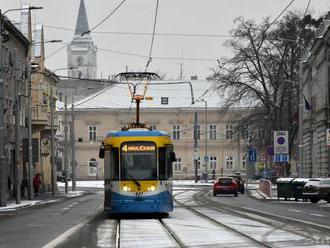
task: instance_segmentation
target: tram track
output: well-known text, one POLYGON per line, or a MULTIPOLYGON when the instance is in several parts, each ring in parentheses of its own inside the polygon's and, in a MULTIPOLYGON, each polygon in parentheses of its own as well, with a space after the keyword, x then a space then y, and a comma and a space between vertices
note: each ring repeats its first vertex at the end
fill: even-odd
POLYGON ((217 226, 224 228, 232 232, 244 237, 255 244, 256 244, 261 247, 264 247, 270 248, 274 247, 270 244, 266 242, 261 241, 248 235, 243 232, 240 231, 212 218, 204 214, 192 207, 180 202, 174 198, 174 200, 177 204, 181 206, 198 216, 216 225, 217 226))
MULTIPOLYGON (((273 223, 285 223, 286 225, 289 223, 300 229, 303 225, 305 227, 307 226, 316 231, 328 233, 330 230, 330 228, 325 226, 303 221, 276 215, 276 216, 272 214, 258 210, 246 209, 212 200, 206 196, 210 193, 204 189, 198 193, 193 196, 194 201, 199 204, 206 206, 211 209, 218 211, 225 211, 231 214, 242 217, 246 218, 266 224, 270 225, 276 228, 279 226, 273 223)), ((303 229, 296 233, 308 237, 310 233, 303 234, 304 230, 303 229)), ((291 230, 287 231, 296 232, 291 230)))
POLYGON ((120 233, 121 227, 120 229, 121 225, 121 221, 119 218, 116 222, 116 228, 115 243, 115 248, 120 248, 120 233))
POLYGON ((167 234, 175 244, 177 248, 178 247, 181 248, 185 248, 187 247, 176 234, 173 230, 173 229, 169 227, 170 226, 166 224, 163 219, 158 219, 158 220, 164 229, 167 234))

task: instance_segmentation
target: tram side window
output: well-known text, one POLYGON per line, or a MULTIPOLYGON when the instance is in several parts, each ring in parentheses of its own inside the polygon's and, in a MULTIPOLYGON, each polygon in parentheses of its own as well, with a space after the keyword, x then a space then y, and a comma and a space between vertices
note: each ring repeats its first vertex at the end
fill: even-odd
POLYGON ((117 148, 112 148, 110 151, 110 157, 109 161, 110 169, 110 180, 119 180, 119 149, 117 148))
POLYGON ((165 180, 167 179, 166 172, 166 148, 162 147, 160 148, 159 149, 159 179, 161 180, 165 180))
POLYGON ((167 179, 172 177, 172 169, 171 152, 172 149, 167 147, 161 147, 163 148, 159 148, 159 179, 162 180, 167 180, 167 179))

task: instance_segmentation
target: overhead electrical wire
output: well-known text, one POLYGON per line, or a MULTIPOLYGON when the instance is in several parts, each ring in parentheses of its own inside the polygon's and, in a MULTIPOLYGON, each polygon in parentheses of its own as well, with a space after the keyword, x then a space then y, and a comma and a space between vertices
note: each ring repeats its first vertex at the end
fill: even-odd
POLYGON ((305 17, 307 13, 311 2, 311 0, 308 0, 308 1, 304 14, 305 17))
POLYGON ((148 59, 145 70, 146 72, 151 62, 152 58, 151 56, 152 54, 153 45, 154 41, 156 26, 157 22, 158 10, 159 4, 159 0, 157 0, 156 4, 156 8, 155 13, 153 29, 151 41, 148 59))

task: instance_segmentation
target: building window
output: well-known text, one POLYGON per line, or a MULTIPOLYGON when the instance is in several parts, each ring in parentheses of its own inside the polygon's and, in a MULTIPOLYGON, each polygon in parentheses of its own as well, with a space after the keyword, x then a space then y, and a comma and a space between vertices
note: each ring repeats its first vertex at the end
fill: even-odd
POLYGON ((173 125, 173 133, 172 131, 173 135, 173 140, 180 140, 180 125, 173 125))
MULTIPOLYGON (((195 139, 195 136, 196 134, 197 140, 200 140, 201 134, 200 125, 196 125, 196 126, 195 130, 193 130, 193 139, 195 139)), ((193 129, 194 128, 195 125, 193 125, 193 129)))
POLYGON ((217 157, 213 156, 211 156, 209 157, 210 165, 210 169, 215 170, 217 166, 217 157))
POLYGON ((156 125, 151 125, 150 128, 150 130, 156 130, 156 125))
POLYGON ((96 141, 96 126, 89 126, 89 141, 96 141))
POLYGON ((233 156, 226 156, 225 162, 226 168, 227 169, 233 169, 233 156))
POLYGON ((226 139, 233 139, 233 128, 231 124, 227 124, 226 127, 226 139))
POLYGON ((209 126, 209 139, 212 140, 216 140, 217 138, 217 134, 216 136, 217 132, 217 125, 213 124, 212 124, 210 125, 209 126))
POLYGON ((97 167, 98 163, 96 159, 95 158, 91 158, 89 161, 88 166, 88 175, 91 176, 97 176, 97 167))
POLYGON ((182 165, 181 158, 177 158, 176 162, 173 162, 174 170, 175 171, 181 171, 182 165))
POLYGON ((242 169, 246 169, 246 160, 247 154, 245 154, 242 158, 242 162, 241 160, 242 165, 242 169))
POLYGON ((167 105, 168 103, 168 99, 169 101, 168 97, 161 97, 161 104, 163 105, 167 105))

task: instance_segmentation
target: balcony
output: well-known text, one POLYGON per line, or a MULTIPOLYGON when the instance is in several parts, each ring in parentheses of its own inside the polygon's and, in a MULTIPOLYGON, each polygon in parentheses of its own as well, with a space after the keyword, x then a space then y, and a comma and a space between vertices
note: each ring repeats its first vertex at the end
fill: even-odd
POLYGON ((32 125, 45 125, 45 126, 50 124, 50 115, 46 110, 46 108, 39 106, 32 108, 32 125))

